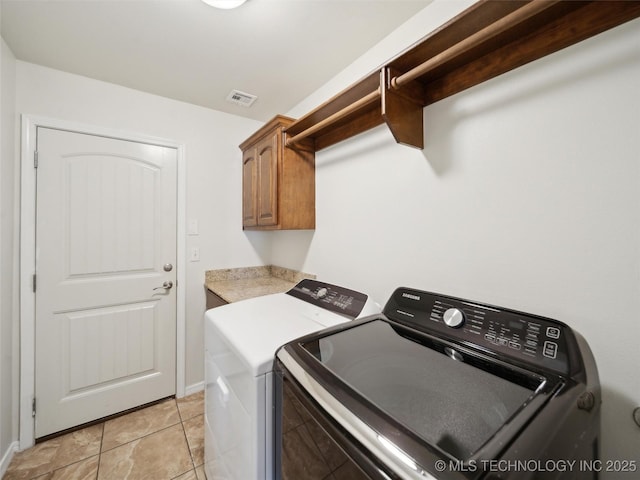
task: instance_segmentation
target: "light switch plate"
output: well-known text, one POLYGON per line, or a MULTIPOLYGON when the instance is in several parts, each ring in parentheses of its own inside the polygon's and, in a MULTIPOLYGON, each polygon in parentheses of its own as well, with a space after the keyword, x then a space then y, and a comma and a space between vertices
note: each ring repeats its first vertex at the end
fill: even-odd
POLYGON ((190 235, 197 235, 199 234, 198 229, 198 220, 196 219, 192 219, 188 220, 187 230, 187 234, 190 235))
POLYGON ((191 249, 190 260, 191 262, 195 262, 200 261, 200 257, 199 248, 197 247, 192 247, 191 249))

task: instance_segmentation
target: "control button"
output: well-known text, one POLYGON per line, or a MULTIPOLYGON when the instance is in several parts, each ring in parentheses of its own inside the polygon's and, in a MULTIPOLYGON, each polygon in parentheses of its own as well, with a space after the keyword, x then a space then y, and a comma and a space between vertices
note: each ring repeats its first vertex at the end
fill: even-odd
POLYGON ((319 289, 316 294, 317 298, 323 298, 327 295, 328 291, 328 289, 324 287, 323 287, 319 289))
POLYGON ((490 341, 488 342, 494 343, 496 341, 496 337, 493 335, 488 333, 484 335, 485 340, 490 341))
POLYGON ((459 309, 455 308, 450 308, 444 312, 443 317, 444 323, 448 326, 452 328, 457 328, 463 325, 465 320, 464 315, 459 309))
POLYGON ((498 344, 501 346, 507 346, 508 342, 509 341, 505 338, 498 338, 498 344))
POLYGON ((560 335, 560 329, 556 327, 547 327, 546 333, 547 337, 554 339, 559 339, 560 335))
POLYGON ((544 344, 543 351, 543 355, 546 357, 554 359, 556 358, 558 345, 554 342, 546 341, 544 344))
POLYGON ((521 344, 517 342, 513 341, 510 341, 508 347, 515 350, 520 350, 521 348, 521 344))

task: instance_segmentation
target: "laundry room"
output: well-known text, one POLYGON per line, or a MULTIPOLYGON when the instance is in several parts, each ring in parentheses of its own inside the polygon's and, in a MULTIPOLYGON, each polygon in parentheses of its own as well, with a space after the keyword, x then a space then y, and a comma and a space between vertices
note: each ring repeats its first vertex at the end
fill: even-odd
POLYGON ((190 480, 221 473, 242 480, 213 450, 226 448, 206 429, 209 420, 237 437, 261 463, 250 478, 572 478, 633 479, 640 468, 640 322, 640 70, 640 2, 517 2, 461 0, 248 0, 234 9, 217 9, 198 0, 64 1, 0 0, 0 478, 160 478, 190 480), (402 397, 397 369, 410 360, 424 362, 410 372, 439 371, 438 382, 457 377, 464 397, 506 395, 504 410, 481 400, 466 418, 462 401, 431 421, 458 433, 486 410, 498 416, 463 439, 450 434, 432 449, 429 435, 409 432, 405 445, 384 444, 407 433, 398 426, 377 451, 336 417, 361 397, 375 399, 385 377, 402 397), (331 413, 317 422, 365 476, 287 466, 287 402, 309 390, 332 391, 334 373, 344 381, 374 379, 374 388, 334 404, 325 397, 308 402, 307 412, 331 413), (215 342, 230 337, 239 372, 252 366, 264 376, 256 384, 270 416, 260 428, 230 409, 242 376, 231 380, 212 358, 228 347, 215 342), (396 363, 371 361, 379 373, 342 369, 335 364, 355 352, 386 351, 376 340, 388 330, 407 332, 391 342, 412 342, 396 363), (246 169, 268 149, 293 175, 246 169), (540 452, 553 424, 568 426, 556 435, 558 444, 576 443, 575 451, 540 452), (345 319, 352 320, 360 342, 346 349, 345 319), (265 186, 279 190, 275 204, 259 206, 265 186), (474 327, 490 343, 474 345, 463 335, 474 327), (434 320, 440 330, 416 333, 418 319, 434 320), (376 477, 394 459, 414 465, 376 477), (245 324, 243 305, 251 315, 274 323, 245 324), (315 327, 287 320, 297 311, 315 327), (125 412, 140 432, 126 433, 125 412), (533 361, 520 355, 533 340, 533 361), (501 451, 495 438, 513 443, 501 451), (438 469, 436 458, 447 458, 446 468, 438 469), (385 317, 367 325, 367 314, 385 317), (253 447, 257 434, 270 440, 253 447), (320 326, 334 336, 318 338, 320 326), (279 348, 304 335, 306 341, 279 348), (579 455, 579 439, 589 452, 579 455), (315 377, 310 386, 296 380, 315 377))

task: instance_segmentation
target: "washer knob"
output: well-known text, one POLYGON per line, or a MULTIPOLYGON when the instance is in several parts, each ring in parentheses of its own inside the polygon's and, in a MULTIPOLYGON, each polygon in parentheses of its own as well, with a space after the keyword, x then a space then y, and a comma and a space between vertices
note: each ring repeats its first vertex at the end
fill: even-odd
POLYGON ((452 328, 457 328, 461 327, 464 323, 465 319, 464 315, 462 311, 456 308, 450 308, 444 312, 443 319, 446 325, 452 328))
POLYGON ((328 289, 325 287, 321 287, 317 292, 317 298, 323 299, 328 293, 328 289))

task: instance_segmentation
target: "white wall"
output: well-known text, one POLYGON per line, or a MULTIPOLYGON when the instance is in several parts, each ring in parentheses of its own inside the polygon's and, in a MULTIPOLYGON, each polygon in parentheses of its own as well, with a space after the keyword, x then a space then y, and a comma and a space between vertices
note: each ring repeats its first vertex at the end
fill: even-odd
POLYGON ((16 163, 15 149, 16 145, 15 74, 15 58, 5 42, 0 37, 0 477, 8 465, 17 433, 18 404, 17 371, 18 367, 16 341, 18 331, 16 301, 17 302, 16 255, 15 201, 16 163))
MULTIPOLYGON (((395 288, 402 285, 473 299, 560 319, 584 335, 594 351, 604 389, 602 458, 640 461, 640 428, 632 422, 632 409, 640 405, 639 344, 640 332, 640 136, 640 19, 622 26, 461 93, 424 109, 426 149, 420 151, 395 144, 388 130, 383 126, 317 153, 317 227, 315 232, 275 232, 271 262, 313 273, 323 279, 369 292, 380 302, 385 302, 395 288)), ((435 2, 290 113, 297 118, 371 70, 395 54, 448 19, 470 2, 435 2)))
POLYGON ((264 234, 244 234, 241 225, 241 155, 237 145, 259 127, 262 123, 243 118, 58 71, 28 63, 17 61, 17 111, 21 114, 31 114, 170 139, 186 145, 186 218, 199 220, 199 236, 187 236, 187 252, 192 247, 200 247, 200 262, 187 262, 186 309, 186 387, 203 381, 203 355, 204 271, 210 269, 264 264, 268 250, 265 246, 264 234))

